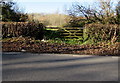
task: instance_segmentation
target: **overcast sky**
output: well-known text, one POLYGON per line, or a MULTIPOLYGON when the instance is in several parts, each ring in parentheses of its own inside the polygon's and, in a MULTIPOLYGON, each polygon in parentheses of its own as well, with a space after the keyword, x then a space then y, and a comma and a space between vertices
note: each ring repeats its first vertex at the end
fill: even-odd
MULTIPOLYGON (((91 5, 94 5, 95 2, 99 0, 12 0, 16 2, 17 2, 18 6, 24 11, 22 12, 29 13, 53 13, 57 12, 61 13, 65 13, 65 9, 69 8, 72 4, 74 2, 80 2, 82 4, 89 5, 93 6, 91 5)), ((117 0, 112 0, 115 2, 117 2, 117 0)))

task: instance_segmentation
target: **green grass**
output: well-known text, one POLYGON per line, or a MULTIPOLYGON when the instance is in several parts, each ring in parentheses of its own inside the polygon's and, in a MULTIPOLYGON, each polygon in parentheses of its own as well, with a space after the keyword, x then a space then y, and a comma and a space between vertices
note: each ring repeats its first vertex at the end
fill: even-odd
POLYGON ((68 41, 64 41, 68 44, 74 45, 78 45, 82 44, 82 41, 78 40, 66 40, 68 41))
POLYGON ((67 44, 74 45, 78 45, 82 44, 82 42, 78 40, 66 40, 56 39, 54 40, 46 40, 50 43, 55 43, 64 44, 62 43, 67 44))
POLYGON ((49 30, 56 31, 59 29, 52 29, 48 28, 45 30, 49 30))

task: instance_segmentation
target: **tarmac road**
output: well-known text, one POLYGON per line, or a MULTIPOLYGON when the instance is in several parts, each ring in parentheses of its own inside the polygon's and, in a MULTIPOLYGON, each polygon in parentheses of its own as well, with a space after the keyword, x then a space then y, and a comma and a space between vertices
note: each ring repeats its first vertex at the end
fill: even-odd
POLYGON ((2 80, 5 81, 118 81, 118 57, 106 56, 81 56, 69 54, 43 54, 31 53, 13 52, 4 52, 2 55, 2 76, 2 80))

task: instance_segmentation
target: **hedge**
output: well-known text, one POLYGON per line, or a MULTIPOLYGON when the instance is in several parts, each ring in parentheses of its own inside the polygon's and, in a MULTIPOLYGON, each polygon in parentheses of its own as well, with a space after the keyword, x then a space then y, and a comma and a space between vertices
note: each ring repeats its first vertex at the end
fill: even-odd
POLYGON ((111 24, 87 24, 89 25, 85 25, 85 35, 87 35, 86 41, 87 40, 92 40, 92 42, 109 41, 113 43, 116 42, 120 42, 120 25, 114 24, 115 25, 111 24))
POLYGON ((28 22, 0 22, 1 25, 2 23, 2 37, 5 38, 11 37, 15 37, 24 36, 22 37, 26 36, 35 37, 37 39, 43 39, 43 35, 44 35, 43 29, 44 27, 42 23, 28 22))

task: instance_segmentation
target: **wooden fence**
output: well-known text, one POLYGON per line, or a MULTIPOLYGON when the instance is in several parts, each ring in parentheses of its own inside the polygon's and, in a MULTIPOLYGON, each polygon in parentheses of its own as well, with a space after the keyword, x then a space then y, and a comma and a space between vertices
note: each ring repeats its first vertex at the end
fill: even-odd
POLYGON ((61 29, 60 30, 61 37, 63 37, 67 40, 74 40, 72 39, 77 40, 83 41, 83 28, 79 27, 65 27, 61 29))
POLYGON ((77 40, 83 41, 83 27, 61 27, 63 28, 59 27, 47 27, 47 29, 54 30, 55 31, 59 31, 61 36, 62 37, 66 39, 67 40, 74 40, 72 39, 77 40))

